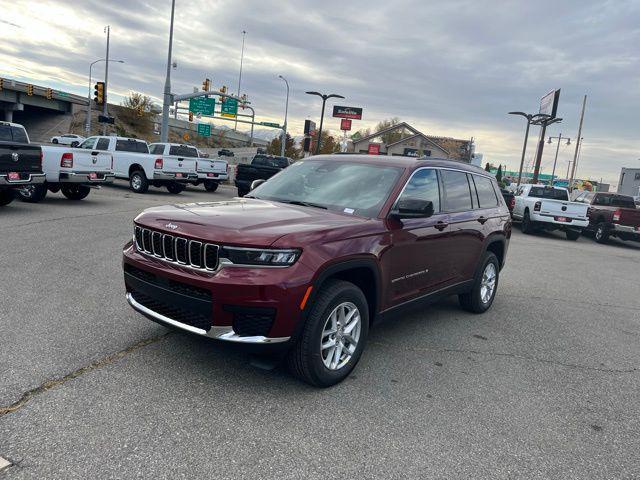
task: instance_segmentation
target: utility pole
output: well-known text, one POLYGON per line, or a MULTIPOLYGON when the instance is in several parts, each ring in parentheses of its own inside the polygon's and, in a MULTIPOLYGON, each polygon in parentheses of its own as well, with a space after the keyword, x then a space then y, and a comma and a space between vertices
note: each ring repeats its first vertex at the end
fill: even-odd
POLYGON ((544 147, 546 131, 546 127, 554 123, 558 123, 562 121, 562 118, 550 118, 548 115, 541 123, 540 121, 541 129, 540 136, 537 149, 533 175, 532 182, 535 185, 538 181, 543 151, 544 147))
MULTIPOLYGON (((242 39, 241 55, 240 62, 239 77, 238 84, 237 97, 240 97, 241 84, 242 74, 243 65, 243 61, 245 42, 245 37, 247 32, 244 30, 241 32, 243 36, 242 39)), ((234 130, 237 130, 237 121, 235 123, 234 130)), ((236 118, 237 119, 237 115, 236 118)))
MULTIPOLYGON (((105 69, 104 92, 103 96, 104 100, 103 107, 103 116, 108 116, 108 111, 107 107, 108 103, 108 80, 109 58, 110 34, 110 27, 108 24, 105 28, 107 34, 106 53, 105 62, 106 60, 105 69)), ((105 123, 103 126, 103 135, 106 135, 107 124, 105 123)))
POLYGON ((553 184, 557 162, 560 144, 563 138, 565 138, 567 141, 566 145, 570 145, 571 139, 567 137, 563 137, 561 132, 558 137, 549 137, 548 143, 551 144, 553 139, 557 139, 557 146, 554 160, 551 181, 552 186, 553 184))
POLYGON ((289 97, 289 85, 287 79, 281 75, 278 76, 285 82, 286 86, 286 93, 285 114, 283 128, 281 146, 281 156, 284 157, 286 148, 287 126, 288 107, 289 97))
POLYGON ((168 49, 168 55, 166 71, 166 76, 164 88, 162 117, 161 136, 161 142, 168 142, 168 133, 169 111, 170 106, 173 102, 172 99, 170 74, 171 76, 173 31, 174 25, 175 4, 175 0, 172 0, 170 24, 169 42, 168 49))
POLYGON ((576 166, 579 150, 581 146, 582 142, 582 138, 581 134, 582 130, 585 111, 587 98, 587 95, 584 95, 581 114, 576 144, 574 155, 573 163, 570 180, 568 185, 570 192, 573 188, 573 183, 575 179, 576 166))

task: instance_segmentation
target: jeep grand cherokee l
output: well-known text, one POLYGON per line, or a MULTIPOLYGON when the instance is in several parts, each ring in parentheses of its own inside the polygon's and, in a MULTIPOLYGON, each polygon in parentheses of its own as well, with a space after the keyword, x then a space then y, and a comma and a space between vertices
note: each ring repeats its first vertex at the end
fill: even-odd
POLYGON ((124 272, 127 300, 134 309, 158 323, 225 341, 284 347, 291 370, 302 379, 315 386, 328 386, 343 380, 360 360, 371 324, 416 303, 456 294, 462 307, 477 314, 488 310, 495 298, 500 271, 504 264, 511 232, 511 219, 494 178, 478 168, 460 162, 377 156, 336 155, 318 156, 297 162, 240 199, 149 208, 135 218, 133 240, 124 247, 124 272))

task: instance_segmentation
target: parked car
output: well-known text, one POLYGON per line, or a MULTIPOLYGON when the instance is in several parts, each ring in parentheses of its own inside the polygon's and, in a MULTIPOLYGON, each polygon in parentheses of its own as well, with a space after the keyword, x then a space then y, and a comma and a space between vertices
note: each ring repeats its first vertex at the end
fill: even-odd
POLYGON ((284 353, 294 374, 312 385, 326 387, 341 381, 353 370, 365 347, 369 328, 374 321, 446 295, 458 295, 462 308, 479 314, 488 310, 494 301, 511 234, 511 220, 494 177, 479 168, 453 161, 358 155, 321 155, 297 162, 247 195, 230 201, 148 208, 135 218, 133 240, 125 244, 123 265, 127 300, 134 309, 160 324, 225 341, 274 348, 284 353))
POLYGON ((152 154, 158 154, 180 160, 189 159, 196 159, 196 167, 197 179, 191 183, 195 185, 203 184, 205 189, 210 192, 216 191, 220 182, 228 179, 229 166, 227 161, 219 158, 215 159, 206 158, 201 156, 201 152, 195 147, 188 145, 172 143, 154 143, 149 146, 152 154))
POLYGON ((242 197, 250 191, 252 183, 256 180, 267 180, 290 165, 290 160, 285 157, 273 156, 259 154, 255 155, 250 164, 238 164, 236 170, 235 183, 238 192, 238 196, 242 197))
POLYGON ((633 197, 619 194, 602 192, 583 192, 574 201, 588 205, 589 224, 588 229, 594 233, 595 240, 599 243, 606 243, 610 236, 626 240, 640 241, 640 211, 636 206, 633 197))
POLYGON ((515 194, 509 190, 507 189, 500 189, 501 193, 506 204, 510 212, 512 212, 515 205, 515 194))
POLYGON ((578 240, 583 228, 587 227, 589 223, 587 216, 587 206, 583 204, 569 201, 568 189, 564 188, 541 185, 524 184, 520 186, 516 194, 514 207, 512 213, 513 219, 521 222, 522 233, 529 234, 539 230, 563 230, 568 240, 578 240))
POLYGON ((197 180, 196 165, 196 160, 191 158, 178 158, 171 156, 165 157, 159 154, 150 154, 148 144, 143 140, 131 138, 112 136, 97 136, 88 138, 79 148, 93 149, 110 153, 113 158, 113 168, 115 177, 128 180, 132 191, 136 193, 146 193, 150 185, 157 187, 166 187, 170 193, 177 194, 183 191, 188 183, 192 183, 197 180))
POLYGON ((85 140, 85 137, 79 135, 73 134, 65 134, 63 135, 55 136, 51 138, 50 142, 54 144, 67 145, 72 147, 76 147, 85 140))
POLYGON ((234 152, 228 149, 222 148, 224 149, 219 150, 218 152, 218 156, 224 156, 235 157, 234 152))
POLYGON ((7 122, 0 122, 0 206, 5 206, 12 202, 16 196, 17 189, 32 185, 41 185, 45 180, 45 175, 42 170, 42 152, 39 146, 30 144, 28 134, 21 124, 7 122))

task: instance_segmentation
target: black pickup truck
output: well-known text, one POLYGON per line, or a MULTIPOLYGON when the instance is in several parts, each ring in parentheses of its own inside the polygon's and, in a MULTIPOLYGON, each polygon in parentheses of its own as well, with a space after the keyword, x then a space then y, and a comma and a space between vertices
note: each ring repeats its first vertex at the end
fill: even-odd
POLYGON ((8 205, 14 199, 16 190, 26 185, 41 184, 45 182, 45 175, 42 170, 42 152, 40 146, 29 144, 29 139, 25 129, 21 125, 8 122, 0 122, 0 206, 8 205))
POLYGON ((236 172, 235 182, 238 192, 238 196, 242 197, 250 191, 252 182, 259 179, 266 180, 290 165, 292 161, 285 157, 257 154, 252 160, 251 164, 238 164, 236 172))

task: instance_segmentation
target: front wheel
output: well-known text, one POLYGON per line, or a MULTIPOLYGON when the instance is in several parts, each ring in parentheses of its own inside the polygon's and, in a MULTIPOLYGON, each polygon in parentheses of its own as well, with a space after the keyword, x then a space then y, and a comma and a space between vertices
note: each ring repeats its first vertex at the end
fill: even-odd
POLYGON ((207 180, 205 181, 204 182, 204 187, 206 191, 210 192, 214 192, 218 189, 219 183, 215 181, 207 180))
POLYGON ((0 206, 5 206, 9 204, 13 201, 15 197, 15 192, 11 189, 7 189, 5 190, 0 190, 0 206))
POLYGON ((367 301, 362 291, 352 283, 340 280, 332 280, 325 284, 318 293, 307 317, 303 331, 297 343, 289 353, 288 362, 291 370, 297 377, 310 384, 319 387, 328 387, 338 383, 345 379, 355 367, 360 358, 365 347, 369 325, 369 314, 367 301))
POLYGON ((581 233, 580 231, 568 229, 565 233, 566 233, 566 238, 571 241, 575 241, 580 237, 581 233))
POLYGON ((149 187, 149 183, 145 174, 144 171, 138 170, 131 173, 130 178, 130 187, 133 192, 142 194, 147 192, 149 187))
POLYGON ((73 185, 71 186, 62 187, 61 190, 62 194, 67 198, 71 200, 81 200, 87 197, 91 190, 88 186, 82 185, 73 185))
POLYGON ((250 192, 247 190, 241 189, 239 188, 237 189, 238 197, 243 197, 250 192))
POLYGON ((186 186, 176 182, 172 182, 168 184, 167 183, 166 187, 170 194, 178 194, 185 190, 186 186))
POLYGON ((459 302, 464 309, 473 313, 483 313, 490 308, 494 300, 498 285, 500 265, 496 255, 491 252, 486 252, 483 258, 471 291, 467 293, 459 295, 459 302))
POLYGON ((22 201, 29 203, 37 203, 41 201, 46 197, 47 191, 47 187, 44 183, 39 185, 27 185, 23 187, 19 190, 19 194, 22 201))

